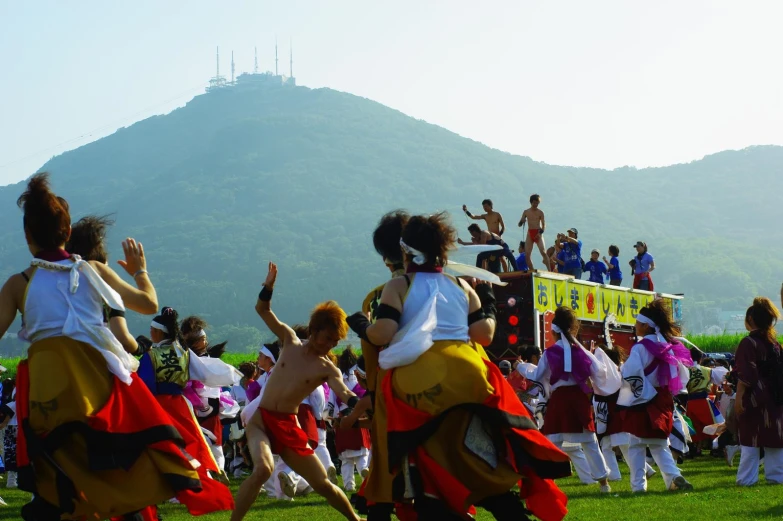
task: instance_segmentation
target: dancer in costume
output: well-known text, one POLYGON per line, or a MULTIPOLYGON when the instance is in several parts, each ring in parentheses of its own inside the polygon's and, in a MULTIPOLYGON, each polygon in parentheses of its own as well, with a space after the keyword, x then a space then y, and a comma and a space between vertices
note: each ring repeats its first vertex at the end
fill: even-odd
POLYGON ((760 452, 764 448, 764 469, 766 481, 772 484, 783 484, 783 362, 781 349, 774 326, 781 317, 780 312, 768 298, 757 297, 747 311, 745 322, 749 335, 740 342, 736 354, 736 366, 738 385, 735 400, 735 410, 737 414, 739 442, 741 449, 737 480, 737 485, 748 486, 756 484, 759 478, 760 452))
POLYGON ((536 373, 531 379, 543 386, 547 406, 541 431, 557 446, 570 455, 582 481, 588 483, 599 482, 601 494, 612 492, 608 482, 609 471, 597 441, 594 414, 589 395, 590 391, 601 396, 610 396, 619 390, 620 378, 615 366, 602 350, 591 353, 575 339, 579 330, 579 321, 572 309, 561 306, 556 309, 552 323, 552 331, 559 336, 558 342, 546 349, 538 364, 536 373))
POLYGON ((528 507, 541 519, 561 519, 565 514, 565 497, 552 482, 541 479, 567 476, 569 472, 567 457, 538 432, 535 424, 496 366, 489 361, 479 344, 490 344, 494 331, 494 297, 488 284, 478 285, 485 302, 483 307, 478 294, 465 281, 443 274, 448 251, 454 244, 456 232, 447 222, 444 214, 411 217, 404 229, 400 243, 405 253, 406 276, 389 280, 383 291, 376 322, 371 325, 364 314, 357 313, 349 317, 349 324, 359 336, 377 346, 390 345, 379 354, 380 367, 388 371, 380 383, 387 411, 388 449, 392 468, 401 471, 401 486, 396 490, 400 501, 412 499, 420 519, 461 519, 479 505, 492 512, 497 519, 526 519, 525 508, 510 488, 521 481, 521 493, 528 498, 528 507))
MULTIPOLYGON (((335 443, 337 453, 342 463, 341 468, 344 489, 350 493, 356 491, 355 472, 359 473, 364 480, 369 474, 369 462, 371 443, 371 436, 369 430, 365 428, 353 428, 353 423, 345 428, 339 428, 335 430, 335 443)), ((343 379, 347 387, 360 399, 365 396, 366 389, 361 386, 356 375, 357 366, 353 365, 343 372, 343 379)), ((340 425, 346 418, 346 414, 351 414, 351 409, 334 393, 330 393, 334 403, 335 416, 340 418, 340 425)), ((344 352, 340 359, 342 367, 344 352)), ((354 355, 353 360, 358 361, 354 355)))
POLYGON ((130 514, 174 496, 178 491, 202 489, 194 464, 182 450, 184 442, 169 418, 135 374, 138 364, 103 323, 103 302, 120 311, 125 309, 121 296, 141 296, 124 300, 128 307, 142 313, 153 313, 158 301, 147 273, 143 248, 131 238, 123 243, 125 259, 119 264, 134 277, 139 290, 124 283, 114 271, 100 262, 87 262, 70 256, 63 248, 70 235, 70 217, 67 202, 50 191, 47 174, 35 174, 17 203, 24 210, 25 237, 34 259, 30 268, 9 278, 0 293, 0 338, 20 311, 25 326, 21 335, 31 341, 27 360, 18 366, 16 403, 18 420, 17 455, 20 488, 34 494, 33 500, 22 509, 22 519, 105 518, 130 514), (108 284, 119 285, 119 295, 108 284))
POLYGON ((692 438, 699 454, 701 442, 709 440, 710 442, 716 437, 704 433, 704 427, 725 422, 709 396, 712 385, 721 385, 721 380, 716 382, 718 374, 713 375, 713 371, 708 367, 700 365, 705 356, 701 351, 691 352, 694 364, 689 369, 689 379, 686 387, 688 392, 687 397, 686 415, 691 419, 695 433, 692 438))
POLYGON ((693 488, 682 476, 669 449, 668 440, 673 428, 673 396, 683 391, 688 379, 688 368, 693 363, 687 349, 673 337, 679 336, 679 330, 673 322, 663 300, 655 300, 637 314, 636 335, 643 339, 633 346, 627 359, 621 369, 623 380, 618 400, 623 420, 623 431, 630 433, 630 443, 627 462, 630 467, 632 492, 643 492, 647 490, 647 480, 645 471, 646 451, 648 447, 664 479, 667 490, 689 490, 693 488))
MULTIPOLYGON (((370 430, 372 450, 370 456, 370 472, 363 484, 363 491, 368 507, 368 521, 390 521, 394 506, 392 493, 393 475, 389 468, 387 438, 386 405, 378 394, 378 386, 387 372, 378 366, 379 350, 386 346, 378 347, 362 338, 361 342, 362 354, 365 362, 367 389, 372 401, 373 416, 370 430)), ((405 276, 403 256, 399 243, 404 227, 410 217, 408 213, 402 210, 396 210, 383 215, 373 233, 373 244, 376 251, 382 258, 390 273, 391 278, 405 276)), ((376 321, 382 293, 386 282, 368 293, 362 304, 362 312, 369 315, 371 324, 376 321)))
MULTIPOLYGON (((185 389, 185 395, 191 402, 195 410, 198 421, 206 437, 211 450, 221 470, 225 468, 225 458, 223 450, 223 425, 221 420, 226 418, 227 409, 239 412, 230 401, 221 400, 221 386, 211 386, 199 381, 191 381, 185 389)), ((197 357, 206 358, 219 358, 225 349, 226 341, 214 346, 210 346, 206 330, 208 326, 205 320, 197 316, 188 316, 181 322, 182 340, 185 347, 190 349, 197 357)), ((227 478, 221 473, 220 478, 227 484, 227 478)))
POLYGON ((270 262, 268 274, 256 305, 256 310, 269 328, 280 340, 282 347, 278 361, 262 392, 261 399, 255 412, 246 408, 246 432, 254 466, 253 473, 243 482, 236 496, 236 506, 230 521, 238 521, 244 518, 258 495, 261 488, 273 471, 273 454, 279 454, 288 465, 308 482, 315 492, 325 497, 331 506, 349 520, 358 521, 357 517, 344 493, 329 480, 326 471, 310 446, 308 436, 299 425, 296 414, 302 401, 319 385, 326 381, 332 390, 352 407, 359 399, 344 386, 339 370, 325 357, 347 333, 344 313, 334 301, 319 304, 312 312, 308 328, 309 338, 303 343, 291 328, 279 321, 271 309, 271 299, 277 275, 277 266, 270 262))
POLYGON ((198 470, 202 488, 198 493, 183 492, 176 495, 177 499, 186 506, 192 515, 202 515, 211 512, 234 509, 230 490, 216 479, 222 472, 212 454, 189 403, 183 395, 183 390, 190 381, 200 381, 212 386, 233 385, 239 382, 241 375, 234 369, 215 359, 204 360, 182 346, 179 340, 180 335, 177 312, 166 306, 152 321, 150 327, 150 337, 154 343, 151 349, 141 357, 138 374, 163 408, 170 415, 186 443, 186 451, 200 463, 198 470))

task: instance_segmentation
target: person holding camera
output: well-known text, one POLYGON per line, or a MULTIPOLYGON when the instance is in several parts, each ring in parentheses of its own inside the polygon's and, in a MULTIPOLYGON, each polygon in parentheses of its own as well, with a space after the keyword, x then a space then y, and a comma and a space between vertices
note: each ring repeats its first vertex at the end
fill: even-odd
POLYGON ((566 235, 559 234, 558 241, 562 243, 565 263, 561 265, 560 272, 568 275, 572 275, 575 279, 581 279, 583 271, 582 260, 581 255, 582 241, 578 239, 578 231, 575 227, 568 230, 566 235))

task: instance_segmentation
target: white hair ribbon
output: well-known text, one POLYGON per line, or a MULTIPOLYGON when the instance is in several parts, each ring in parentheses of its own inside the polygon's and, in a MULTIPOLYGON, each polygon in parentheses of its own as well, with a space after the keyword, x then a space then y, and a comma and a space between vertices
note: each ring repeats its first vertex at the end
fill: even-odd
POLYGON ((357 366, 359 365, 356 365, 351 368, 350 373, 358 373, 359 377, 366 378, 366 372, 362 370, 357 366))
POLYGON ((423 252, 411 247, 404 242, 402 238, 400 240, 400 245, 406 253, 414 256, 413 262, 418 265, 423 265, 427 261, 426 256, 423 252))
POLYGON ((199 330, 191 335, 194 338, 203 338, 207 336, 205 331, 202 329, 199 330))
POLYGON ((657 340, 661 343, 667 342, 660 332, 660 328, 653 320, 646 316, 639 313, 636 318, 638 322, 642 323, 654 328, 656 334, 657 340))
POLYGON ((167 334, 169 334, 168 328, 164 325, 154 320, 151 323, 151 327, 167 334))
POLYGON ((561 328, 559 328, 556 324, 552 323, 551 328, 554 333, 561 335, 560 344, 563 349, 564 359, 563 357, 564 365, 564 372, 568 373, 572 373, 572 364, 571 347, 570 343, 566 338, 561 328))

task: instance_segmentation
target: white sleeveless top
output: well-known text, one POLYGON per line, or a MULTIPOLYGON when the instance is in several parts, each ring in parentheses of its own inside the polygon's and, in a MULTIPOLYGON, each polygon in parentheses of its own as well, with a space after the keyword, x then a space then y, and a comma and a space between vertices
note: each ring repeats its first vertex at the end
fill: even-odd
POLYGON ((411 364, 438 340, 447 340, 469 343, 469 329, 468 322, 469 300, 466 292, 455 279, 440 273, 417 273, 413 278, 403 305, 399 329, 388 346, 379 353, 379 366, 386 370, 411 364))
POLYGON ((435 312, 436 322, 432 334, 432 341, 445 340, 455 340, 467 342, 469 340, 468 325, 469 299, 466 292, 455 279, 441 273, 416 273, 413 277, 407 296, 404 302, 400 323, 401 330, 415 318, 428 303, 435 293, 435 312))
POLYGON ((106 358, 108 369, 127 384, 131 383, 130 373, 138 369, 138 361, 124 350, 122 346, 103 322, 103 302, 107 301, 113 309, 124 309, 121 298, 107 285, 87 262, 66 260, 57 262, 43 262, 35 260, 33 264, 38 265, 28 283, 23 306, 23 317, 24 327, 20 335, 23 339, 34 342, 53 337, 63 336, 94 346, 106 358))

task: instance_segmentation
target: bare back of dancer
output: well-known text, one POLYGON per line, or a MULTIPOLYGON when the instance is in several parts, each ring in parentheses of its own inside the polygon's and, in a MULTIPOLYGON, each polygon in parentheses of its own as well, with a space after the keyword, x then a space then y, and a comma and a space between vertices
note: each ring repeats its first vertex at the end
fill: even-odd
MULTIPOLYGON (((244 518, 257 497, 263 485, 272 474, 274 467, 270 426, 265 425, 262 410, 272 414, 295 415, 302 401, 317 387, 327 381, 333 391, 345 402, 351 404, 358 399, 345 385, 340 371, 325 357, 345 335, 346 327, 315 328, 311 317, 310 337, 303 343, 289 326, 279 321, 271 309, 271 296, 277 274, 277 266, 270 262, 268 275, 262 292, 256 305, 256 310, 269 328, 281 341, 281 353, 273 371, 264 387, 258 410, 248 420, 245 427, 248 445, 255 468, 242 484, 237 494, 231 521, 238 521, 244 518)), ((326 470, 312 451, 301 451, 289 446, 283 446, 278 454, 293 470, 305 479, 315 492, 326 498, 330 505, 338 511, 347 519, 354 521, 359 520, 344 493, 329 481, 326 470)), ((344 324, 345 314, 340 309, 340 319, 344 324)), ((299 428, 298 422, 289 427, 299 428)))
POLYGON ((531 207, 524 211, 518 224, 521 227, 526 224, 528 226, 525 238, 525 254, 529 269, 533 271, 534 267, 532 260, 532 252, 534 244, 537 245, 543 259, 545 269, 549 269, 549 260, 546 251, 545 243, 543 235, 546 227, 544 212, 539 207, 541 197, 537 194, 533 194, 530 198, 531 207))

